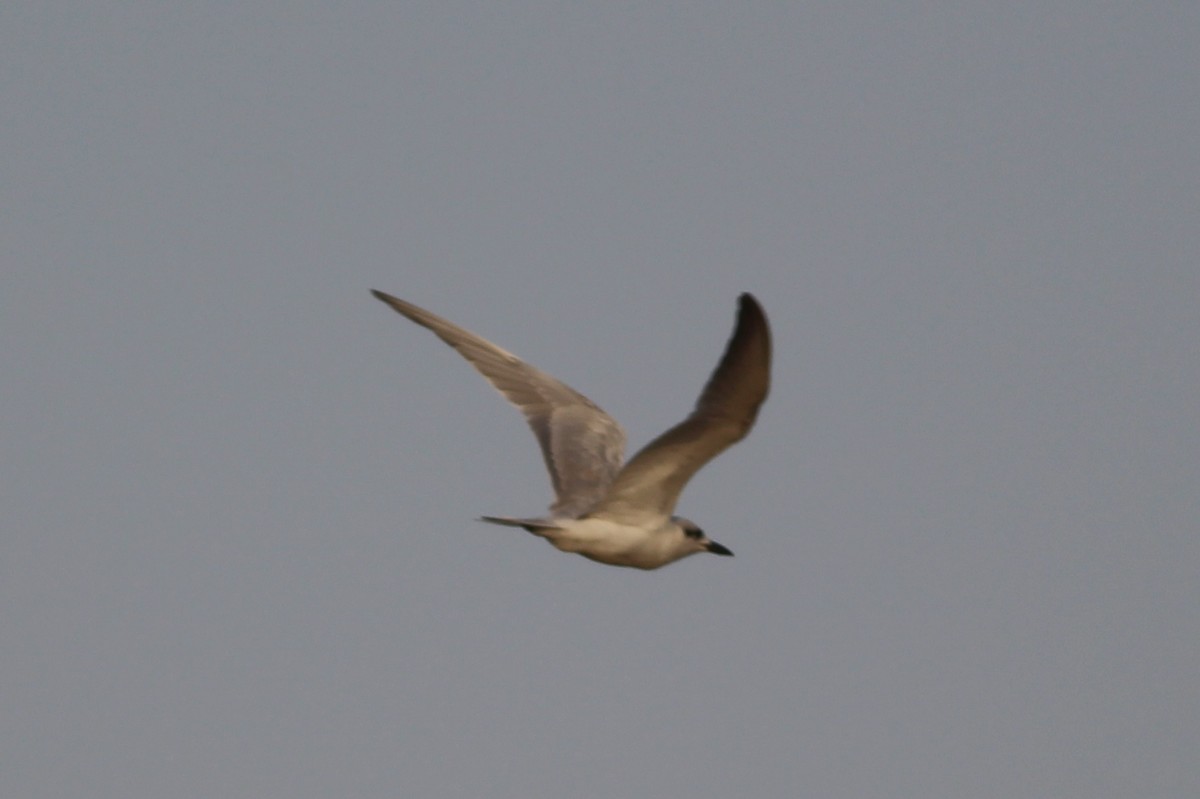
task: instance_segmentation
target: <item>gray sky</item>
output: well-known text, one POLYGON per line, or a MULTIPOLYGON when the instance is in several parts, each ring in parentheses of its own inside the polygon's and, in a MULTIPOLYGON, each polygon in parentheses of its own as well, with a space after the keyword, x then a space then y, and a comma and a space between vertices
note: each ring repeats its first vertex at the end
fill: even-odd
POLYGON ((9 2, 0 14, 2 435, 0 470, 0 795, 16 797, 1078 797, 1186 797, 1200 790, 1200 355, 1200 79, 1200 11, 1186 3, 491 4, 133 3, 9 2), (368 296, 372 287, 409 299, 484 335, 585 392, 626 425, 633 449, 685 415, 727 340, 740 290, 760 297, 774 326, 777 377, 755 432, 695 478, 679 507, 738 557, 693 557, 653 574, 603 567, 474 517, 541 512, 551 496, 536 447, 520 418, 454 353, 368 296))

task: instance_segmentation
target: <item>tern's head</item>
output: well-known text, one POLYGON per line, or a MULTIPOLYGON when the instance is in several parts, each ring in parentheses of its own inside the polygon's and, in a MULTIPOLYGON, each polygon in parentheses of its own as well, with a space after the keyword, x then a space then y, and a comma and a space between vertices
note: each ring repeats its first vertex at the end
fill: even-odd
POLYGON ((718 555, 731 556, 735 553, 722 545, 709 539, 701 528, 693 522, 685 518, 679 517, 673 517, 673 521, 677 523, 682 530, 686 540, 696 551, 703 551, 718 555))

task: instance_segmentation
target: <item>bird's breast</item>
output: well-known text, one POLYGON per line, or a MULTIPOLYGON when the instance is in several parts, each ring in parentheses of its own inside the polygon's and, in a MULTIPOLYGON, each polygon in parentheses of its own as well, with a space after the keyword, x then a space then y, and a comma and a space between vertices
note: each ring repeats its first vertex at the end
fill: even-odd
POLYGON ((672 555, 672 537, 668 530, 631 525, 600 518, 586 518, 559 522, 561 529, 555 531, 553 536, 548 536, 552 544, 562 551, 580 554, 590 559, 607 564, 647 569, 654 569, 677 558, 672 555))

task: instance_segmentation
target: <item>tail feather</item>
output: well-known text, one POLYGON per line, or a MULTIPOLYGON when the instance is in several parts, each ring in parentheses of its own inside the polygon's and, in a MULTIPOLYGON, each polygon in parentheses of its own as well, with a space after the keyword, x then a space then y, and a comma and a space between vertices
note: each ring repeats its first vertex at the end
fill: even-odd
POLYGON ((532 533, 541 534, 545 531, 562 529, 552 521, 544 519, 483 516, 478 520, 485 522, 505 526, 522 528, 532 533))

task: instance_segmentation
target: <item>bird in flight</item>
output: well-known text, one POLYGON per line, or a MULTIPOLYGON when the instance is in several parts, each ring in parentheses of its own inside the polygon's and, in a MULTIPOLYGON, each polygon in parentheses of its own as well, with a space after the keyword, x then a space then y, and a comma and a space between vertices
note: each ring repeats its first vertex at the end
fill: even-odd
POLYGON ((698 524, 672 514, 686 483, 706 463, 747 435, 769 390, 771 341, 767 318, 757 300, 748 293, 740 295, 736 327, 720 360, 689 415, 648 444, 623 465, 625 434, 621 426, 588 398, 494 344, 419 307, 374 289, 371 294, 410 320, 430 330, 472 364, 510 402, 522 412, 538 441, 556 496, 547 516, 524 518, 484 516, 481 521, 521 528, 546 539, 559 550, 578 554, 603 564, 653 570, 699 551, 731 557, 732 551, 707 537, 698 524))

